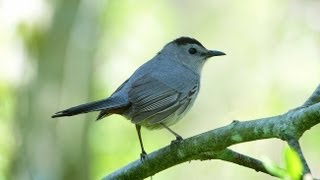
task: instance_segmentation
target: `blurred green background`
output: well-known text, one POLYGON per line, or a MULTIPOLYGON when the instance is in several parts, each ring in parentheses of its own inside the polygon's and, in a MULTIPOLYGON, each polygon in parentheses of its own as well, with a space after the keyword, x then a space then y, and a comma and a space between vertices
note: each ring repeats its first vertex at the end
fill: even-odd
MULTIPOLYGON (((202 88, 192 111, 180 122, 172 128, 186 138, 228 124, 234 120, 246 120, 276 115, 302 104, 320 82, 320 0, 247 0, 243 1, 229 0, 222 1, 204 0, 199 1, 185 0, 142 1, 125 0, 121 1, 111 0, 27 0, 0 0, 0 180, 9 179, 25 180, 87 179, 98 179, 138 158, 140 151, 139 142, 133 125, 122 117, 115 115, 98 122, 94 121, 97 113, 66 118, 54 119, 49 118, 53 113, 70 106, 107 97, 139 66, 154 55, 168 42, 180 36, 190 36, 199 40, 209 49, 216 49, 226 52, 227 56, 211 59, 203 69, 202 88)), ((176 166, 155 175, 152 179, 272 179, 271 177, 230 163, 213 160, 204 162, 194 161, 176 166)), ((266 157, 280 163, 285 142, 278 140, 264 140, 230 147, 257 158, 266 157)), ((315 177, 320 177, 320 127, 318 126, 305 133, 301 141, 304 152, 315 177)), ((165 130, 149 131, 143 129, 142 133, 147 153, 169 144, 174 137, 165 130)))

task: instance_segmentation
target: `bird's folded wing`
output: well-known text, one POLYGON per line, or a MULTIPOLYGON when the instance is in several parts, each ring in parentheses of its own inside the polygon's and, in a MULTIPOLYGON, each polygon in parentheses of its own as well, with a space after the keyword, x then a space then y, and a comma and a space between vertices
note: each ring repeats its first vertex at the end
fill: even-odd
POLYGON ((129 92, 129 100, 132 105, 131 118, 131 122, 138 123, 150 117, 160 113, 164 113, 162 118, 159 119, 160 115, 157 119, 157 121, 161 121, 161 120, 175 111, 181 106, 180 100, 185 99, 183 97, 185 93, 183 91, 179 91, 175 89, 170 87, 159 80, 149 75, 145 75, 133 83, 129 92))

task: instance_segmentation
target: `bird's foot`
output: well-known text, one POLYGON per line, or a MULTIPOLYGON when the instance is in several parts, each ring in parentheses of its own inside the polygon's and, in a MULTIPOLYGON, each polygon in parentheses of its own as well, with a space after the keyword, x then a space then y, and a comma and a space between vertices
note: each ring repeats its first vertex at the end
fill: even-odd
POLYGON ((183 139, 180 135, 177 135, 175 140, 171 141, 171 145, 180 143, 183 139))
POLYGON ((140 159, 142 163, 143 162, 147 159, 147 153, 144 151, 142 151, 140 155, 140 159))

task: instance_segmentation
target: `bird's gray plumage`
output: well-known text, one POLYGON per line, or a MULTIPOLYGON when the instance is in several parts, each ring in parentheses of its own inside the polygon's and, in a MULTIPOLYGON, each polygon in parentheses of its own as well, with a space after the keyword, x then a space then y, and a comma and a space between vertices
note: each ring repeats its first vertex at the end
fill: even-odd
POLYGON ((136 125, 139 137, 141 142, 142 150, 144 152, 140 134, 140 126, 144 126, 150 129, 160 128, 164 127, 169 129, 167 126, 174 124, 183 117, 193 104, 196 98, 200 88, 200 77, 203 66, 207 59, 213 56, 226 55, 219 51, 212 51, 208 50, 198 41, 192 38, 186 37, 181 37, 167 44, 155 57, 148 61, 140 67, 108 98, 98 101, 84 104, 77 106, 55 113, 52 117, 70 116, 93 111, 101 111, 97 119, 100 119, 112 114, 119 114, 124 116, 136 125))
POLYGON ((178 121, 189 110, 197 96, 200 88, 200 76, 202 68, 207 58, 214 55, 207 56, 206 53, 209 52, 200 42, 194 39, 186 37, 181 37, 167 44, 156 56, 136 70, 131 77, 120 86, 109 98, 102 100, 73 107, 56 113, 52 117, 70 116, 93 111, 101 111, 98 120, 111 114, 117 113, 122 115, 131 120, 132 123, 141 125, 151 129, 162 127, 158 124, 161 122, 168 125, 171 125, 178 121), (187 51, 191 48, 196 48, 198 54, 191 54, 187 51), (120 109, 118 113, 117 109, 120 109))

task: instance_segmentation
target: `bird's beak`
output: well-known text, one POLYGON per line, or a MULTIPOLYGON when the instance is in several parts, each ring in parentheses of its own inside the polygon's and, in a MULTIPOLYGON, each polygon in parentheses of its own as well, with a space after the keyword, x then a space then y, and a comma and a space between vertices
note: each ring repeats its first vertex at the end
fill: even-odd
POLYGON ((207 50, 206 57, 209 58, 214 56, 218 56, 227 55, 225 53, 220 51, 214 50, 209 50, 208 52, 207 50))

